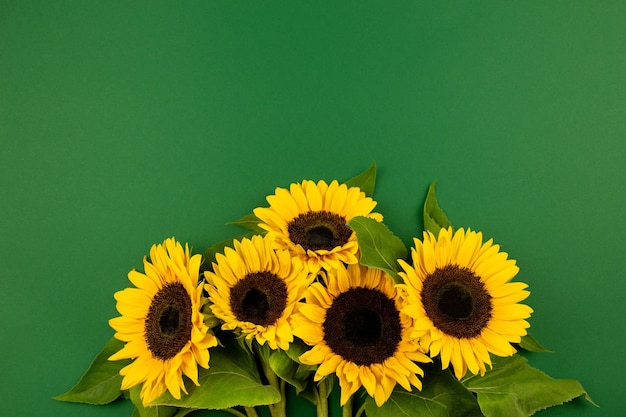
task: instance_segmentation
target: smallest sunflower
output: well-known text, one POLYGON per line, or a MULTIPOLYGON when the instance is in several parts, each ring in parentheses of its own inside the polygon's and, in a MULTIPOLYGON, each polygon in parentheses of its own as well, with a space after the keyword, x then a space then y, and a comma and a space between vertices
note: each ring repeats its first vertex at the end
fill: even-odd
POLYGON ((181 398, 180 390, 187 393, 182 375, 186 375, 195 385, 199 385, 197 366, 209 368, 209 348, 217 346, 217 340, 206 325, 201 310, 205 301, 202 297, 202 284, 198 284, 201 255, 190 256, 188 245, 184 248, 171 237, 161 244, 152 246, 149 261, 144 257, 144 274, 134 270, 128 274, 128 278, 136 286, 115 293, 116 307, 123 316, 110 319, 109 324, 116 331, 115 338, 126 343, 122 349, 111 356, 108 360, 133 359, 130 364, 121 369, 120 373, 123 377, 121 389, 126 390, 142 383, 140 397, 146 406, 167 390, 177 399, 181 398))
POLYGON ((287 250, 306 265, 310 272, 315 273, 322 269, 338 268, 342 262, 348 264, 357 263, 358 246, 355 233, 345 224, 355 216, 366 216, 382 222, 382 214, 372 212, 377 203, 357 187, 350 187, 335 180, 328 184, 324 181, 314 182, 307 179, 299 183, 292 183, 289 189, 276 188, 275 194, 267 197, 270 208, 255 208, 254 215, 261 220, 260 227, 267 231, 274 247, 287 250))
POLYGON ((305 364, 318 366, 314 378, 316 382, 333 372, 337 375, 341 389, 340 403, 342 407, 362 385, 379 407, 386 402, 397 383, 410 392, 413 385, 421 390, 422 384, 417 375, 423 376, 423 370, 414 362, 431 362, 430 358, 421 352, 419 345, 410 337, 412 320, 401 312, 401 300, 392 279, 380 270, 354 264, 321 274, 323 281, 312 284, 306 294, 306 302, 300 304, 298 324, 293 333, 313 348, 300 356, 300 361, 305 364))
POLYGON ((526 320, 533 311, 529 306, 518 303, 528 297, 527 284, 520 282, 510 282, 519 271, 515 261, 510 259, 492 240, 483 243, 482 234, 470 230, 458 229, 455 233, 449 228, 441 230, 437 239, 431 232, 425 232, 423 241, 414 238, 415 247, 411 251, 413 265, 399 259, 403 272, 399 272, 405 283, 399 287, 405 292, 406 303, 403 311, 414 319, 413 337, 418 338, 424 350, 430 350, 430 357, 440 356, 443 370, 452 364, 456 378, 460 379, 469 371, 474 374, 486 372, 486 365, 491 366, 490 353, 500 356, 512 356, 516 351, 510 343, 519 343, 530 325, 526 320))
POLYGON ((292 325, 293 315, 298 301, 314 277, 306 271, 301 263, 295 261, 286 250, 274 250, 266 237, 254 236, 250 239, 234 240, 232 248, 226 247, 223 254, 218 254, 212 271, 205 271, 206 286, 213 314, 223 322, 222 330, 238 330, 248 339, 255 338, 260 345, 267 343, 271 349, 287 350, 293 340, 292 325))

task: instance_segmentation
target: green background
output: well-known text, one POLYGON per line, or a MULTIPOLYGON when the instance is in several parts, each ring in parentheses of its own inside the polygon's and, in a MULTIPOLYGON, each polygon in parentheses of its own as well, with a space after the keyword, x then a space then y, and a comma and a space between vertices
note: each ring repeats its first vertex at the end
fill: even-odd
POLYGON ((376 161, 380 170, 375 197, 389 227, 408 244, 422 228, 419 212, 428 184, 437 178, 439 201, 455 225, 474 228, 495 239, 522 267, 518 278, 531 286, 532 334, 555 353, 529 355, 530 363, 557 378, 578 378, 601 408, 577 400, 565 406, 537 413, 541 416, 623 416, 624 389, 626 208, 626 5, 625 1, 476 2, 282 2, 206 1, 192 2, 0 1, 0 6, 0 276, 2 285, 0 309, 0 415, 131 416, 129 404, 100 407, 56 402, 50 398, 71 388, 112 333, 106 320, 117 315, 112 293, 129 285, 126 275, 156 243, 171 235, 201 251, 215 242, 241 233, 240 228, 224 225, 263 204, 275 187, 306 179, 346 180, 376 161))

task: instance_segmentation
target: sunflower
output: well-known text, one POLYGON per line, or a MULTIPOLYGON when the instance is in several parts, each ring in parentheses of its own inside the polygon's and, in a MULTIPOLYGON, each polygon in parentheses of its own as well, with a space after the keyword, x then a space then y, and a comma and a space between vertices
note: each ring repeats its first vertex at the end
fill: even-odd
POLYGON ((109 320, 110 326, 116 331, 115 338, 126 343, 122 349, 111 356, 108 360, 134 359, 130 364, 121 369, 120 373, 123 377, 121 386, 123 390, 142 384, 140 395, 143 404, 147 405, 167 390, 178 400, 181 396, 180 391, 187 393, 182 376, 185 375, 198 386, 198 365, 208 369, 209 357, 208 348, 216 346, 217 340, 204 323, 201 309, 203 304, 202 285, 198 285, 200 255, 191 256, 187 244, 184 248, 171 237, 161 244, 152 246, 149 261, 144 257, 144 274, 133 270, 128 274, 128 278, 136 286, 115 293, 116 306, 121 316, 109 320))
POLYGON ((352 230, 345 224, 355 216, 367 216, 382 222, 382 215, 372 212, 376 205, 375 201, 368 197, 357 187, 352 187, 333 181, 329 184, 323 181, 316 182, 305 180, 301 183, 293 183, 288 190, 284 188, 276 188, 275 194, 267 197, 270 208, 256 208, 253 213, 261 220, 260 227, 266 230, 275 247, 288 250, 296 257, 306 263, 309 270, 314 273, 322 269, 338 268, 341 262, 353 264, 358 262, 357 256, 358 248, 356 237, 352 230))
POLYGON ((423 376, 423 371, 415 362, 428 362, 432 361, 420 349, 418 343, 410 338, 412 319, 400 312, 401 302, 392 279, 382 271, 355 264, 321 273, 323 281, 312 284, 306 294, 306 302, 299 307, 298 324, 293 333, 313 348, 301 355, 299 359, 304 364, 319 365, 314 377, 315 382, 332 373, 337 375, 341 389, 340 402, 343 406, 362 385, 379 406, 387 400, 397 383, 410 392, 412 385, 421 390, 422 385, 417 375, 423 376))
POLYGON ((515 261, 507 258, 507 253, 499 251, 500 247, 491 240, 483 243, 482 234, 469 230, 459 229, 453 233, 452 228, 440 230, 438 238, 429 232, 425 232, 423 242, 415 238, 415 246, 411 251, 413 266, 399 259, 403 272, 399 272, 406 284, 401 286, 406 293, 406 304, 402 311, 414 319, 413 337, 418 338, 424 349, 429 349, 431 358, 440 355, 443 370, 452 364, 456 378, 461 379, 467 372, 485 374, 487 364, 491 366, 490 353, 500 356, 509 356, 517 352, 510 343, 518 343, 527 332, 529 324, 526 320, 534 310, 520 302, 528 297, 527 285, 521 282, 510 282, 519 271, 515 261))
POLYGON ((270 348, 287 350, 293 340, 292 325, 292 314, 297 307, 297 303, 314 277, 308 273, 301 263, 295 261, 286 250, 274 250, 269 239, 259 236, 254 236, 250 239, 234 240, 233 244, 234 248, 225 247, 224 254, 218 254, 212 270, 204 272, 207 283, 205 287, 209 294, 213 314, 223 322, 222 330, 238 330, 249 339, 255 338, 261 346, 267 342, 270 348))

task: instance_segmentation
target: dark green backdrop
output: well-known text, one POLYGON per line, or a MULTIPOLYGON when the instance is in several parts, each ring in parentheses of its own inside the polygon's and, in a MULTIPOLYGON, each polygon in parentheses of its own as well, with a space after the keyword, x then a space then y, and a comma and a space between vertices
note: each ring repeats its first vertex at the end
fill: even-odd
POLYGON ((624 388, 625 303, 626 203, 626 5, 625 1, 476 2, 297 2, 201 1, 195 2, 1 1, 0 6, 0 275, 2 285, 0 309, 0 415, 130 416, 128 404, 100 407, 54 402, 51 397, 71 388, 112 332, 106 321, 116 315, 112 293, 129 285, 125 274, 140 265, 150 246, 172 235, 201 251, 212 243, 238 234, 241 230, 224 224, 261 205, 274 188, 307 178, 345 180, 376 161, 380 170, 375 197, 388 225, 408 244, 422 223, 417 214, 429 183, 437 178, 440 202, 455 225, 476 228, 500 242, 521 267, 519 278, 531 285, 532 333, 555 353, 530 355, 530 362, 555 377, 580 379, 601 408, 579 401, 537 414, 543 416, 623 416, 624 388))

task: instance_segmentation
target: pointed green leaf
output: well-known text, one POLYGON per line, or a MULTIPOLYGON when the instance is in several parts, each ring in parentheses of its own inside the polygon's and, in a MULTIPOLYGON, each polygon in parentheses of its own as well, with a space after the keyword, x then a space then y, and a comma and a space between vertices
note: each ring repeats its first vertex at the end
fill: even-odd
POLYGON ((554 379, 539 370, 528 365, 526 359, 519 355, 506 358, 498 358, 494 361, 493 368, 483 376, 471 376, 463 380, 463 385, 476 394, 481 409, 486 417, 525 417, 533 415, 535 412, 552 406, 559 405, 581 396, 593 403, 581 384, 577 380, 565 379, 554 379))
POLYGON ((191 384, 187 387, 189 395, 182 395, 180 400, 173 398, 168 391, 152 403, 152 405, 167 405, 190 408, 221 409, 242 406, 252 407, 277 403, 280 399, 280 393, 273 387, 262 384, 253 356, 242 348, 235 340, 224 340, 224 347, 217 347, 210 350, 209 370, 199 369, 199 387, 191 384))
POLYGON ((443 371, 433 366, 429 366, 425 371, 425 377, 423 381, 423 388, 421 392, 414 388, 412 392, 408 392, 399 386, 395 388, 390 397, 382 406, 378 407, 372 398, 368 397, 365 402, 365 411, 368 417, 412 417, 416 416, 425 417, 482 417, 482 414, 474 396, 455 379, 449 371, 443 371))
POLYGON ((299 396, 307 387, 311 375, 317 368, 316 366, 304 365, 300 364, 298 360, 298 353, 306 351, 303 343, 297 339, 292 342, 288 351, 278 350, 273 350, 266 344, 255 347, 262 365, 267 364, 273 373, 281 379, 294 387, 299 396))
POLYGON ((291 385, 295 387, 297 395, 304 390, 307 384, 307 379, 298 377, 298 372, 299 364, 290 358, 285 351, 279 350, 271 351, 268 362, 273 372, 280 378, 291 385))
POLYGON ((532 352, 552 352, 545 348, 529 333, 524 336, 522 336, 521 341, 518 345, 523 349, 532 352))
POLYGON ((318 382, 318 392, 326 392, 326 398, 329 398, 332 393, 333 389, 338 386, 338 380, 337 375, 333 373, 326 376, 318 382), (320 386, 324 385, 323 390, 320 386))
POLYGON ((200 272, 212 270, 212 264, 216 259, 216 255, 223 252, 225 247, 232 247, 234 239, 240 241, 245 238, 250 238, 255 235, 254 231, 246 234, 237 237, 224 240, 217 243, 208 248, 204 253, 202 263, 200 268, 200 272))
POLYGON ((361 173, 347 181, 344 183, 349 187, 359 187, 368 197, 372 197, 374 191, 376 179, 376 165, 375 160, 370 167, 361 173))
POLYGON ((176 413, 178 409, 176 407, 164 406, 152 406, 144 407, 142 401, 140 397, 141 385, 137 385, 129 389, 130 398, 132 402, 135 406, 135 410, 133 415, 138 415, 138 417, 173 417, 176 413))
POLYGON ((121 393, 120 389, 122 378, 118 373, 122 368, 130 363, 130 360, 113 361, 109 361, 108 358, 124 347, 124 343, 114 338, 112 338, 94 359, 85 373, 80 379, 76 385, 67 392, 53 398, 62 401, 95 404, 107 404, 113 401, 119 397, 121 393))
POLYGON ((295 338, 293 342, 290 344, 289 348, 285 353, 295 362, 300 363, 299 358, 302 354, 308 351, 311 347, 306 345, 301 339, 295 338))
POLYGON ((404 259, 407 254, 407 250, 403 242, 388 229, 386 225, 373 219, 362 216, 358 216, 351 219, 347 224, 356 234, 357 239, 361 255, 360 264, 383 270, 387 273, 397 282, 401 281, 397 273, 399 269, 398 259, 404 259))
POLYGON ((242 227, 252 231, 255 234, 259 234, 261 235, 266 233, 266 230, 259 227, 259 223, 262 223, 260 219, 255 216, 253 212, 235 221, 226 223, 229 225, 234 225, 242 227))
POLYGON ((430 186, 424 203, 423 214, 424 230, 433 233, 434 236, 437 237, 441 229, 450 227, 451 223, 443 210, 439 206, 436 195, 435 189, 436 181, 433 181, 430 186))
POLYGON ((312 404, 316 406, 318 401, 318 397, 317 399, 318 394, 317 389, 314 382, 310 381, 312 382, 307 383, 306 387, 304 390, 297 394, 300 397, 308 401, 312 404))
POLYGON ((310 349, 304 342, 297 338, 290 344, 289 349, 285 352, 289 357, 294 362, 298 364, 295 374, 295 378, 302 380, 307 380, 317 369, 318 365, 310 365, 302 364, 299 359, 301 355, 310 349))

